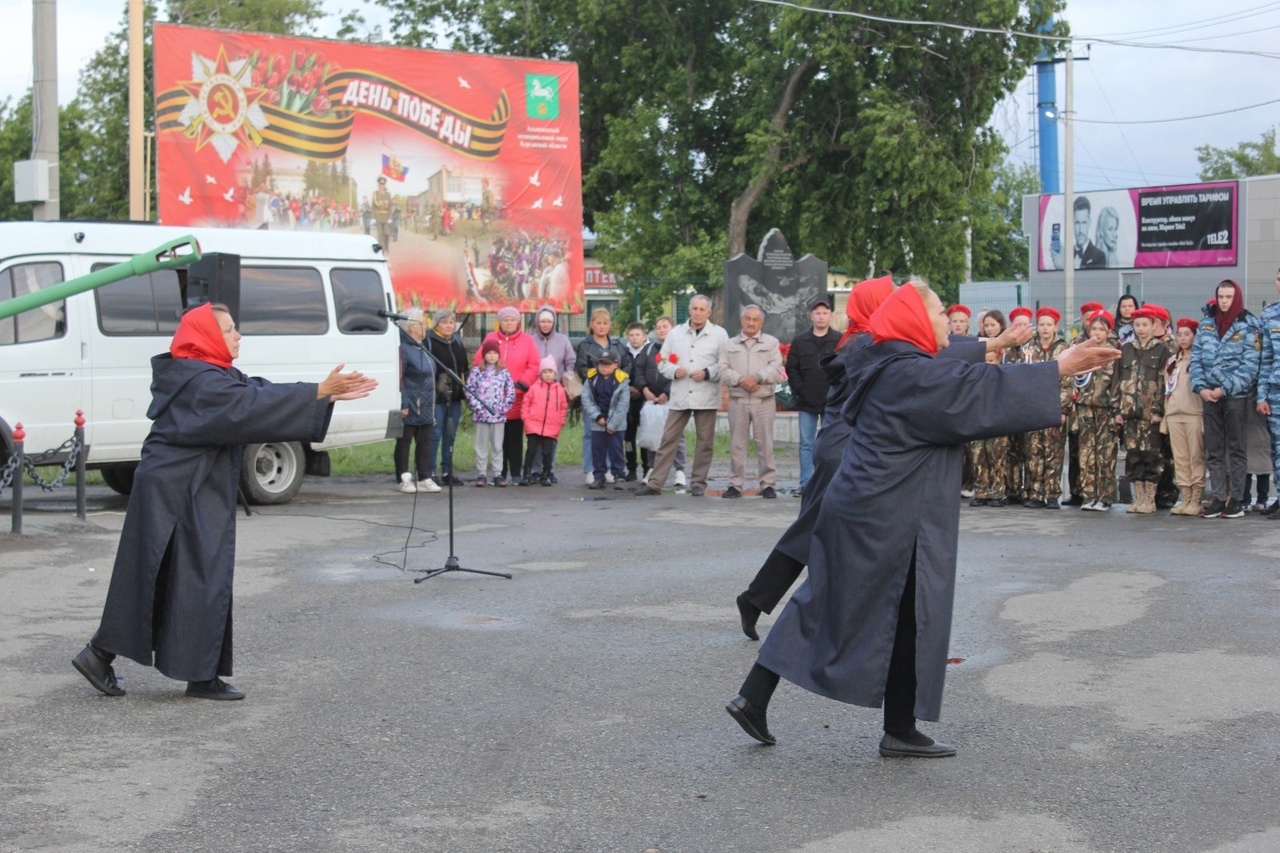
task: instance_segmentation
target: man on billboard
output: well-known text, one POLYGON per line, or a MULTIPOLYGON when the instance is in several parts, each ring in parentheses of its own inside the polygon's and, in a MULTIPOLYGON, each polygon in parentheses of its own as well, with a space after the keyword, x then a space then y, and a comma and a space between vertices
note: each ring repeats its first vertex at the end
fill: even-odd
MULTIPOLYGON (((1090 202, 1086 196, 1077 196, 1074 201, 1073 206, 1074 268, 1079 269, 1098 269, 1107 267, 1107 257, 1089 238, 1092 215, 1090 202)), ((1064 269, 1064 261, 1060 244, 1055 233, 1055 241, 1051 250, 1051 259, 1055 269, 1064 269)))

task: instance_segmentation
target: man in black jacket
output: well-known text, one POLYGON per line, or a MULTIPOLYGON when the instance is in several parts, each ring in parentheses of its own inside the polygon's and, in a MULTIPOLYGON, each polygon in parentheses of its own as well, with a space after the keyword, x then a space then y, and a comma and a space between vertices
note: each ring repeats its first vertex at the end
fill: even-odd
POLYGON ((786 361, 786 372, 798 412, 798 422, 800 437, 800 486, 795 495, 799 497, 813 471, 812 450, 827 396, 828 384, 821 363, 834 354, 839 338, 830 328, 832 313, 829 297, 823 295, 810 304, 811 329, 796 335, 792 341, 786 361))

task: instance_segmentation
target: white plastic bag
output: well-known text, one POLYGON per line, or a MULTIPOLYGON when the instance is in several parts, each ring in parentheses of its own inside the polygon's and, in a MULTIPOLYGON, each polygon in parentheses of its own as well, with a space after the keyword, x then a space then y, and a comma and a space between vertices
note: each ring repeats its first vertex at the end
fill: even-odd
POLYGON ((649 401, 644 403, 640 415, 640 421, 636 436, 637 445, 645 450, 658 451, 665 428, 668 412, 667 404, 660 404, 649 401))

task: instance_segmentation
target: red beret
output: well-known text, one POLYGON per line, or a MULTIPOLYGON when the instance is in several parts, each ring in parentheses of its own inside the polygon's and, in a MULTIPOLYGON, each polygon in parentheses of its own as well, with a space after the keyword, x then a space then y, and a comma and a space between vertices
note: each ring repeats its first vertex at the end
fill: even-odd
POLYGON ((1104 310, 1104 306, 1098 302, 1086 302, 1080 306, 1080 310, 1081 314, 1091 315, 1092 314, 1104 310))
POLYGON ((1047 306, 1037 309, 1035 316, 1036 321, 1043 317, 1051 317, 1056 324, 1061 321, 1061 314, 1057 309, 1047 306))
POLYGON ((1031 318, 1033 315, 1032 311, 1028 307, 1020 305, 1011 310, 1008 316, 1011 321, 1019 317, 1024 317, 1031 318))
POLYGON ((952 314, 958 312, 962 313, 969 318, 973 315, 971 311, 966 305, 961 304, 950 305, 946 310, 946 314, 948 317, 952 314))
POLYGON ((1167 324, 1171 322, 1171 316, 1167 309, 1157 304, 1151 303, 1147 303, 1142 310, 1149 311, 1153 319, 1159 319, 1167 324))
POLYGON ((1143 306, 1133 311, 1130 319, 1135 320, 1141 318, 1152 320, 1158 319, 1160 315, 1150 306, 1143 306))
POLYGON ((1177 329, 1187 328, 1195 332, 1198 328, 1198 322, 1193 319, 1184 317, 1179 319, 1177 322, 1177 329))
POLYGON ((1111 313, 1103 309, 1092 311, 1088 318, 1088 322, 1091 326, 1093 322, 1100 320, 1104 321, 1109 328, 1114 328, 1114 318, 1111 313))

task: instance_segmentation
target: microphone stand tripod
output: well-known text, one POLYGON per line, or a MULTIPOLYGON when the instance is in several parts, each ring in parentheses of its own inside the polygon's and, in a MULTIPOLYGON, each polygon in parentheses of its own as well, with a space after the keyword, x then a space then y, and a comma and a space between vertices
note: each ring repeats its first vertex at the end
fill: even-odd
MULTIPOLYGON (((454 548, 454 484, 457 478, 453 462, 453 449, 451 445, 449 454, 448 499, 449 554, 443 567, 430 570, 413 580, 415 585, 431 578, 450 572, 461 572, 500 577, 512 579, 512 575, 507 573, 462 567, 454 548)), ((465 389, 464 381, 427 347, 418 341, 417 346, 430 357, 442 371, 461 387, 465 389)), ((442 436, 442 442, 448 433, 450 421, 449 410, 451 406, 446 404, 442 436)), ((492 415, 494 411, 482 400, 476 400, 492 415)))

